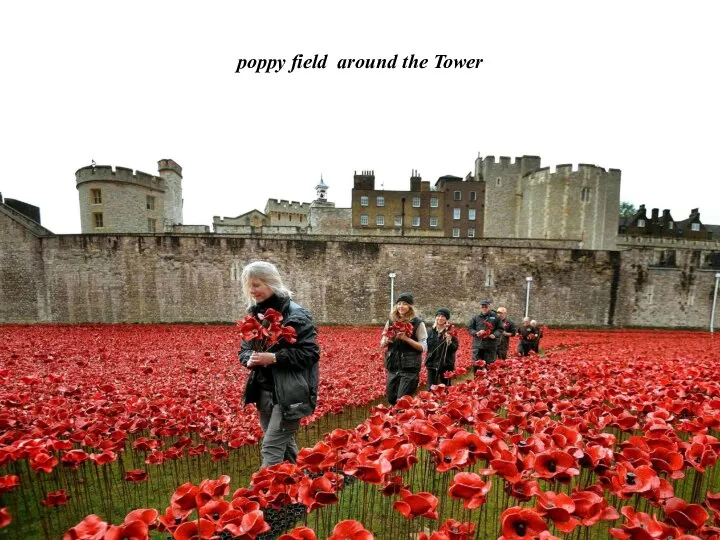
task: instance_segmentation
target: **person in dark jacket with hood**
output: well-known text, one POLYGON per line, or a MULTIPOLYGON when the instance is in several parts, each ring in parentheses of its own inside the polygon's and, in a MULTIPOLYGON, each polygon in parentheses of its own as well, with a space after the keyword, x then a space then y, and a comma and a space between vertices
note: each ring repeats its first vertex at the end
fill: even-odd
POLYGON ((317 332, 309 312, 291 300, 292 294, 284 285, 277 269, 272 263, 257 261, 249 264, 244 268, 241 277, 244 296, 248 302, 248 312, 256 317, 264 315, 269 308, 282 314, 281 326, 293 327, 296 333, 296 340, 293 344, 282 338, 266 351, 258 352, 259 340, 242 341, 239 356, 241 363, 251 371, 246 384, 244 403, 255 403, 264 435, 261 452, 263 468, 286 461, 296 462, 298 449, 294 439, 301 418, 314 413, 317 400, 320 350, 316 340, 317 332))
POLYGON ((424 323, 416 314, 414 307, 414 296, 409 293, 402 293, 398 297, 389 319, 385 326, 380 343, 381 348, 386 349, 384 361, 387 375, 386 384, 386 396, 389 403, 394 406, 398 399, 405 395, 412 395, 417 389, 422 362, 422 353, 427 350, 427 331, 424 323), (392 335, 388 333, 391 326, 399 322, 410 323, 412 329, 409 333, 401 332, 392 335))
POLYGON ((481 312, 473 317, 468 327, 468 330, 473 339, 472 343, 473 353, 473 369, 475 374, 481 368, 475 364, 480 360, 485 361, 485 367, 495 362, 497 354, 497 349, 502 333, 500 322, 496 312, 490 309, 491 303, 490 299, 481 301, 481 312))
POLYGON ((427 390, 431 390, 432 385, 439 384, 451 385, 451 380, 442 376, 446 371, 454 371, 455 367, 455 358, 459 343, 457 337, 450 334, 449 327, 450 311, 444 307, 437 310, 433 327, 429 330, 427 343, 428 351, 425 362, 427 374, 427 390))

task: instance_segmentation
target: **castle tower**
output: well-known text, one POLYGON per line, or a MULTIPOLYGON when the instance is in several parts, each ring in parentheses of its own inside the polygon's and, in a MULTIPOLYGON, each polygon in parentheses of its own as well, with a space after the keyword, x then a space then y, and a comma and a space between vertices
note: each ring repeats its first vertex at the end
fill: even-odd
POLYGON ((484 236, 490 238, 514 238, 520 236, 518 225, 522 203, 521 178, 531 171, 538 169, 541 163, 541 157, 525 155, 521 157, 516 157, 513 163, 509 157, 501 157, 497 163, 494 156, 487 156, 482 160, 479 156, 476 161, 476 175, 477 179, 485 182, 484 236))
POLYGON ((320 183, 315 187, 317 196, 316 202, 322 203, 327 202, 327 191, 329 188, 329 186, 325 184, 322 175, 321 176, 320 183))
POLYGON ((158 161, 158 171, 160 178, 164 179, 165 187, 165 199, 163 221, 165 227, 183 223, 182 175, 182 168, 173 159, 162 159, 158 161))

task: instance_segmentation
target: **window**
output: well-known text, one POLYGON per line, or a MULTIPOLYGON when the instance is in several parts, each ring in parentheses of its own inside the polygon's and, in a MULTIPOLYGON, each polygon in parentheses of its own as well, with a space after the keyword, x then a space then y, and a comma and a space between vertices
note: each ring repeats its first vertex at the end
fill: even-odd
POLYGON ((669 221, 668 224, 668 228, 669 230, 673 230, 674 228, 674 223, 673 221, 669 221))
POLYGON ((361 196, 360 199, 360 206, 362 206, 367 207, 369 204, 369 200, 368 196, 361 196))
POLYGON ((692 223, 691 226, 691 230, 696 232, 699 231, 700 231, 700 223, 692 223))
POLYGON ((432 197, 430 200, 430 207, 433 208, 437 208, 439 205, 439 199, 436 197, 432 197))
POLYGON ((147 196, 146 199, 146 206, 148 210, 154 210, 155 208, 155 197, 153 196, 147 196))
POLYGON ((368 215, 361 215, 360 218, 360 225, 368 225, 369 223, 368 215))
POLYGON ((637 226, 640 228, 644 228, 645 226, 645 220, 643 219, 639 219, 637 223, 637 226))
POLYGON ((419 197, 413 197, 412 201, 412 205, 414 208, 418 208, 421 207, 421 198, 419 197))
POLYGON ((90 192, 91 192, 91 196, 92 204, 102 204, 102 199, 101 190, 99 189, 91 189, 90 192))
POLYGON ((469 192, 469 200, 472 201, 476 201, 477 199, 477 192, 473 191, 469 192))
POLYGON ((453 198, 453 199, 457 201, 461 200, 461 191, 454 191, 453 198))
POLYGON ((476 218, 476 210, 474 209, 469 209, 468 212, 468 219, 472 221, 474 221, 476 218))
POLYGON ((499 186, 501 185, 501 177, 497 177, 496 180, 496 185, 499 186))
POLYGON ((453 228, 452 231, 452 237, 457 238, 461 237, 460 236, 460 228, 453 228))
POLYGON ((436 217, 430 217, 429 222, 430 227, 437 227, 438 225, 438 218, 436 217))
POLYGON ((413 216, 412 219, 412 226, 415 227, 419 227, 420 225, 420 217, 418 216, 413 216))
POLYGON ((459 208, 454 208, 453 211, 453 219, 457 220, 461 219, 461 209, 459 208))
POLYGON ((403 223, 402 222, 402 216, 395 216, 394 221, 394 225, 397 227, 401 227, 403 223))
POLYGON ((581 189, 581 201, 588 202, 590 201, 591 188, 587 187, 585 187, 581 189))
POLYGON ((384 196, 378 196, 376 199, 376 206, 379 207, 384 207, 384 196))
POLYGON ((376 225, 379 226, 384 226, 384 215, 377 215, 376 218, 376 225))
POLYGON ((104 227, 103 220, 103 213, 93 213, 93 224, 94 228, 102 228, 104 227))
POLYGON ((156 219, 149 218, 148 221, 148 232, 153 233, 157 232, 156 231, 156 219))
POLYGON ((475 228, 468 228, 468 237, 473 238, 475 237, 475 228))

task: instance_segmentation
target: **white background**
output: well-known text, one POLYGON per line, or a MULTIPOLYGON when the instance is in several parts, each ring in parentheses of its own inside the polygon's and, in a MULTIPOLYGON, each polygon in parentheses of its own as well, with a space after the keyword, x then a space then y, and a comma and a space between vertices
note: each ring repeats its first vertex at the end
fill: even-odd
POLYGON ((183 167, 184 223, 211 225, 213 215, 234 216, 264 206, 268 197, 310 202, 321 174, 330 187, 329 200, 348 207, 354 170, 373 169, 384 189, 407 189, 413 168, 431 183, 444 174, 466 176, 478 155, 541 155, 544 165, 588 163, 622 170, 622 201, 671 210, 675 220, 686 219, 691 208, 700 207, 702 222, 720 224, 718 65, 720 11, 713 2, 490 2, 340 2, 327 2, 42 2, 4 3, 0 11, 0 93, 1 193, 41 207, 42 224, 56 233, 80 232, 79 207, 73 172, 94 160, 100 165, 118 165, 157 174, 157 160, 171 157, 183 167), (397 54, 431 58, 437 54, 485 60, 479 69, 369 70, 339 71, 335 66, 340 58, 383 58, 397 54), (239 58, 291 58, 296 54, 329 54, 326 70, 262 74, 234 72, 239 58))

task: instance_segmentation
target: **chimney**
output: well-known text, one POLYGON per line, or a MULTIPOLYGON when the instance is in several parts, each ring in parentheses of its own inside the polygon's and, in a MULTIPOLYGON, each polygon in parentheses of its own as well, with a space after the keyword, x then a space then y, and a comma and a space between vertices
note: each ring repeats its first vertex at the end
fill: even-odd
POLYGON ((659 214, 659 209, 657 208, 653 208, 652 211, 652 216, 651 218, 653 222, 656 222, 658 220, 659 214))

